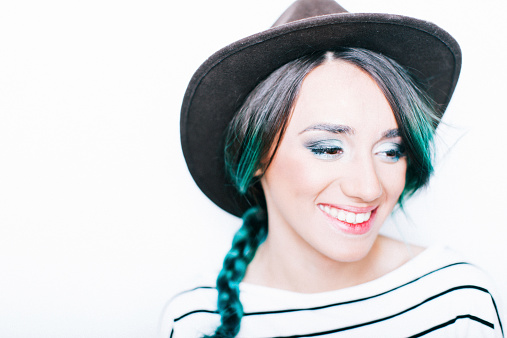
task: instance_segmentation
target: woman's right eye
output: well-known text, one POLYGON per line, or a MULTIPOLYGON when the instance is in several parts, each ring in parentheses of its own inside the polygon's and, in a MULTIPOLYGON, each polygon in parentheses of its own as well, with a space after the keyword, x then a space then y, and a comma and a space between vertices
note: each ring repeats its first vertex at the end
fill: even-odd
POLYGON ((340 141, 316 141, 306 144, 306 148, 310 150, 317 158, 329 160, 330 159, 335 159, 339 157, 343 154, 343 148, 340 141))

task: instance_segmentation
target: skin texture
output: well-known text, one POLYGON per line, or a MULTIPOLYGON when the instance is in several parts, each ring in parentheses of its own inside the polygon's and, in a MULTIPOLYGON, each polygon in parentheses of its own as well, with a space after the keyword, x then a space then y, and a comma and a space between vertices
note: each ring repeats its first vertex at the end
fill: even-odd
POLYGON ((263 175, 261 181, 267 202, 269 231, 267 239, 260 247, 246 274, 244 282, 307 293, 328 291, 360 284, 379 277, 395 269, 411 258, 405 246, 397 241, 378 235, 380 228, 393 210, 404 187, 407 164, 405 156, 396 156, 396 150, 402 149, 402 140, 396 133, 397 125, 390 106, 376 84, 366 73, 355 66, 340 60, 327 62, 309 73, 303 83, 289 124, 273 160, 263 175), (372 212, 370 221, 359 232, 323 211, 320 206, 332 206, 339 209, 359 213, 372 212))

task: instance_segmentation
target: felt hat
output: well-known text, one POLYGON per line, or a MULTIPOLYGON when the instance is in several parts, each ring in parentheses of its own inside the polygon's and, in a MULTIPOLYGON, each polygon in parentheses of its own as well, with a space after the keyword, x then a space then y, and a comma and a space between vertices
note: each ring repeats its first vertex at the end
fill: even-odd
POLYGON ((256 85, 276 69, 290 61, 313 52, 339 49, 345 47, 365 48, 392 58, 414 74, 423 84, 428 93, 438 105, 440 116, 445 111, 457 82, 461 66, 461 52, 458 44, 447 32, 432 23, 405 16, 373 13, 349 13, 333 0, 298 0, 287 9, 271 28, 233 43, 220 50, 207 59, 194 74, 187 88, 182 105, 180 125, 182 149, 189 170, 198 187, 217 205, 231 214, 239 216, 250 207, 249 201, 238 193, 226 175, 224 161, 224 140, 226 127, 249 93, 256 85))

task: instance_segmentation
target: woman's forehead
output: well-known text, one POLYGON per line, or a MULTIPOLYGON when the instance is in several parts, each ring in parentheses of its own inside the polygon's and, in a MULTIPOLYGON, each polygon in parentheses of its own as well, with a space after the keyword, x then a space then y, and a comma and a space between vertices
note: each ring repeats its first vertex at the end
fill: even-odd
POLYGON ((347 125, 354 129, 361 129, 365 127, 376 129, 392 129, 397 127, 396 121, 390 105, 375 81, 364 71, 356 66, 342 60, 336 60, 327 62, 311 71, 306 77, 302 84, 294 109, 290 124, 296 125, 300 128, 304 126, 319 123, 325 123, 347 125))

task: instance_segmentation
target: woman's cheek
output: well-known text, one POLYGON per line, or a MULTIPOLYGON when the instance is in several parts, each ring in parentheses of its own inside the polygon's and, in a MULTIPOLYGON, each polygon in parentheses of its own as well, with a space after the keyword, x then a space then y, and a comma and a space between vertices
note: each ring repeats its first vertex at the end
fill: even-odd
POLYGON ((402 192, 405 186, 406 180, 406 160, 402 160, 398 163, 393 165, 386 165, 382 166, 381 171, 381 175, 382 185, 389 188, 391 194, 395 194, 399 196, 402 192))
POLYGON ((323 163, 303 153, 295 154, 286 155, 274 164, 277 166, 276 171, 281 174, 279 179, 284 181, 285 189, 297 195, 303 194, 306 195, 316 195, 322 188, 326 186, 325 182, 330 180, 330 173, 332 172, 329 163, 323 163))

